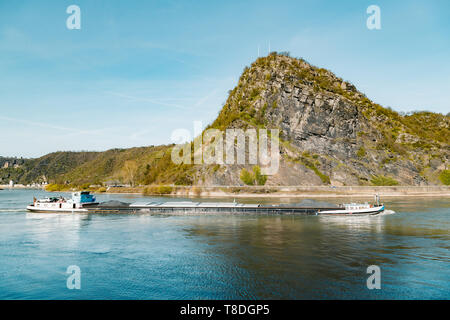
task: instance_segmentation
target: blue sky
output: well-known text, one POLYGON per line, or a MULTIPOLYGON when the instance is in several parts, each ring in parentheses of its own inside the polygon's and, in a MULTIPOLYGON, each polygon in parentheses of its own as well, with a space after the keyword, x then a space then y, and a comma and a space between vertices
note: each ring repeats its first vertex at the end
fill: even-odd
POLYGON ((204 126, 215 118, 226 99, 228 90, 234 87, 244 67, 256 59, 259 47, 260 55, 266 55, 269 49, 290 52, 292 56, 301 57, 315 65, 330 69, 339 76, 353 83, 372 100, 400 111, 427 110, 444 113, 450 112, 450 1, 261 1, 199 1, 138 1, 100 0, 42 1, 0 0, 0 155, 34 157, 61 150, 105 150, 110 148, 139 146, 169 143, 172 131, 181 127, 193 131, 193 121, 202 121, 204 126), (66 29, 66 8, 73 3, 81 7, 81 30, 66 29), (366 26, 366 8, 373 3, 381 8, 381 30, 368 30, 366 26))

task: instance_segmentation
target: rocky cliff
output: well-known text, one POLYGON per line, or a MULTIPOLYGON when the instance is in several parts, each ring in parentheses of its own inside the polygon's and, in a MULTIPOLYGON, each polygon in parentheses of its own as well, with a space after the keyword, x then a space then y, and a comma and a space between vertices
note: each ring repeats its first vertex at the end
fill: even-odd
MULTIPOLYGON (((301 59, 296 59, 284 54, 274 54, 260 58, 244 71, 236 88, 231 92, 225 105, 212 127, 223 129, 230 127, 259 127, 276 128, 280 129, 282 160, 279 173, 268 178, 267 184, 284 185, 318 185, 322 184, 343 185, 391 184, 417 185, 440 184, 439 173, 448 168, 450 129, 450 117, 427 112, 416 113, 411 115, 402 115, 374 103, 352 85, 327 70, 314 67, 301 59)), ((206 179, 207 183, 237 183, 235 172, 230 174, 230 168, 225 168, 221 180, 220 171, 206 179)))
MULTIPOLYGON (((259 58, 249 67, 245 68, 236 87, 229 92, 229 96, 215 121, 208 127, 223 130, 233 128, 278 129, 280 133, 280 165, 277 173, 266 178, 265 185, 436 185, 449 183, 450 127, 450 116, 428 112, 401 114, 373 102, 351 84, 327 70, 315 67, 301 59, 292 58, 287 54, 273 53, 266 57, 259 58)), ((243 169, 252 170, 252 165, 185 164, 177 165, 170 160, 173 145, 165 146, 106 151, 98 153, 57 153, 29 161, 19 171, 0 169, 0 177, 6 179, 15 175, 20 182, 30 183, 33 177, 46 176, 50 182, 69 183, 76 185, 93 183, 97 184, 113 179, 117 179, 134 184, 225 185, 243 185, 245 181, 241 175, 243 169), (69 161, 72 156, 77 161, 69 161)))

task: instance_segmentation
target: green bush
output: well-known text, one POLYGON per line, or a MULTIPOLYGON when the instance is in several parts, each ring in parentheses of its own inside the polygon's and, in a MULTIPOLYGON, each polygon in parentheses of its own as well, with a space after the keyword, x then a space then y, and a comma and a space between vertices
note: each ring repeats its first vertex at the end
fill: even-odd
POLYGON ((358 158, 362 158, 366 155, 366 151, 364 147, 360 147, 360 148, 357 153, 358 158))
POLYGON ((168 194, 172 193, 173 189, 173 187, 169 186, 159 186, 158 189, 158 193, 161 194, 168 194))
POLYGON ((241 170, 240 177, 241 180, 244 184, 249 185, 254 185, 254 181, 253 176, 249 171, 244 168, 241 170))
POLYGON ((263 185, 265 184, 267 180, 267 176, 262 174, 261 175, 261 170, 259 166, 255 165, 252 170, 253 170, 253 174, 244 168, 241 170, 240 177, 241 181, 247 185, 263 185))
POLYGON ((170 194, 173 192, 173 188, 172 186, 160 185, 158 186, 150 186, 144 189, 144 195, 152 195, 156 194, 159 195, 170 194))
POLYGON ((444 170, 440 173, 439 177, 440 181, 445 185, 450 185, 450 170, 444 170))
POLYGON ((265 184, 267 180, 267 176, 261 174, 261 170, 259 166, 254 166, 253 169, 253 173, 255 181, 257 185, 263 185, 265 184))
POLYGON ((45 188, 46 191, 52 192, 56 192, 64 190, 68 187, 67 186, 62 184, 48 184, 45 188))
POLYGON ((250 99, 251 101, 255 100, 258 96, 261 90, 260 88, 253 88, 252 90, 251 88, 250 95, 250 99))
POLYGON ((383 175, 379 175, 377 176, 373 176, 372 180, 371 178, 371 182, 373 185, 380 186, 394 186, 400 184, 396 180, 390 177, 382 176, 383 175))

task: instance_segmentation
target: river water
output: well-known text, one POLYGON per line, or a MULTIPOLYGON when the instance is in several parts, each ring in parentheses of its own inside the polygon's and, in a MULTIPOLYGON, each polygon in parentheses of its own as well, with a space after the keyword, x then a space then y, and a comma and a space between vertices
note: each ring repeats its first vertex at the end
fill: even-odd
MULTIPOLYGON (((42 197, 46 192, 35 190, 2 190, 0 194, 0 299, 450 299, 450 199, 383 199, 387 207, 396 213, 370 217, 270 216, 155 216, 148 214, 45 214, 27 213, 24 209, 32 200, 33 196, 42 197), (371 265, 379 266, 381 289, 369 290, 367 286, 367 268, 371 265), (67 267, 73 265, 79 266, 81 289, 67 289, 67 267)), ((129 202, 143 200, 141 196, 100 195, 100 201, 115 199, 129 202)), ((283 202, 299 202, 292 198, 283 202)), ((246 199, 247 203, 261 200, 246 199)))

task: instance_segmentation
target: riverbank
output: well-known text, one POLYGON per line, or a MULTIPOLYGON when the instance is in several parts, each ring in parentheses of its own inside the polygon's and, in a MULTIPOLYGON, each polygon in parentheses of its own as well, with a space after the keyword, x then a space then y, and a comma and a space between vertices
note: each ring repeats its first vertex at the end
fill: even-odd
POLYGON ((22 184, 14 185, 12 188, 9 184, 7 185, 0 185, 0 190, 13 189, 33 189, 40 190, 44 189, 44 186, 36 186, 20 185, 22 184))
POLYGON ((379 194, 382 198, 391 197, 450 197, 450 186, 344 186, 340 187, 328 186, 262 186, 243 187, 239 186, 231 187, 217 186, 203 187, 195 186, 191 187, 183 186, 166 186, 165 188, 155 187, 150 188, 146 187, 124 188, 110 188, 105 192, 115 194, 134 194, 157 195, 165 195, 189 197, 240 198, 245 198, 249 197, 256 198, 310 198, 373 197, 374 194, 379 194))
MULTIPOLYGON (((405 197, 441 197, 445 198, 450 197, 450 186, 173 186, 169 185, 165 186, 159 186, 114 187, 89 188, 86 190, 99 194, 135 194, 153 196, 159 196, 164 195, 169 196, 192 197, 237 198, 328 198, 357 197, 366 198, 378 194, 384 198, 390 197, 394 198, 405 197)), ((39 187, 23 186, 19 185, 12 188, 0 185, 0 189, 44 189, 39 187)), ((66 189, 62 190, 49 190, 57 192, 64 192, 77 191, 74 189, 66 189)))

